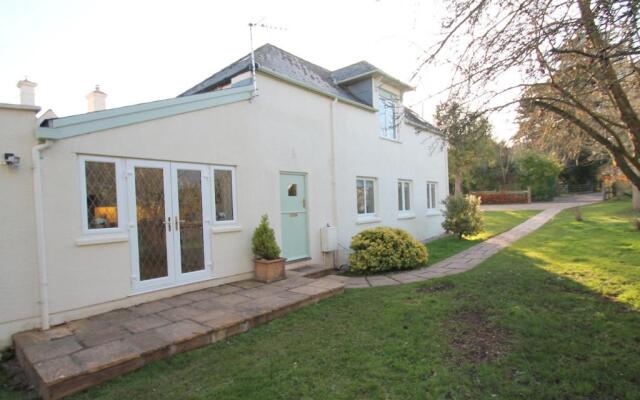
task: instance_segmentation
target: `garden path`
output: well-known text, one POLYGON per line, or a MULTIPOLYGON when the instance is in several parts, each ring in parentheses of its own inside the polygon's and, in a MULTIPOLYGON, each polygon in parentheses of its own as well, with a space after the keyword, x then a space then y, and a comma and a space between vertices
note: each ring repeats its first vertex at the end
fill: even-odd
POLYGON ((601 200, 601 194, 587 194, 562 197, 552 202, 509 205, 498 205, 484 206, 483 210, 494 210, 499 211, 539 209, 543 211, 517 226, 503 233, 497 235, 481 243, 430 266, 415 270, 363 277, 354 277, 339 275, 330 275, 326 278, 335 280, 344 284, 346 288, 364 288, 416 282, 460 273, 474 268, 485 260, 516 241, 541 227, 562 210, 589 204, 595 203, 601 200))

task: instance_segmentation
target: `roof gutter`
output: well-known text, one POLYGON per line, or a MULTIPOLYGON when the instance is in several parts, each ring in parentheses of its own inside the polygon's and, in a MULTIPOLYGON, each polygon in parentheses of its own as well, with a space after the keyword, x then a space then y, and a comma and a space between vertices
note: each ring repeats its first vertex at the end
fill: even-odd
POLYGON ((299 82, 265 67, 259 66, 258 71, 265 74, 275 78, 310 91, 330 98, 332 99, 336 99, 341 102, 358 107, 364 109, 368 111, 376 112, 378 110, 376 108, 336 95, 328 92, 303 83, 299 82))
POLYGON ((413 126, 420 129, 420 130, 436 135, 441 136, 441 132, 440 132, 429 127, 412 121, 408 120, 408 118, 404 118, 404 122, 409 125, 413 126))

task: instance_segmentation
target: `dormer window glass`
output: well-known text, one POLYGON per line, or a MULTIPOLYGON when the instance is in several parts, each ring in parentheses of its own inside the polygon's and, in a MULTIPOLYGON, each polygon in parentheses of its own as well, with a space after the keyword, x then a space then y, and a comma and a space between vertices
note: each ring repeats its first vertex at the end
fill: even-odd
POLYGON ((379 95, 378 114, 380 129, 380 133, 381 137, 394 140, 397 140, 398 113, 397 110, 397 97, 391 93, 382 89, 379 89, 379 95))

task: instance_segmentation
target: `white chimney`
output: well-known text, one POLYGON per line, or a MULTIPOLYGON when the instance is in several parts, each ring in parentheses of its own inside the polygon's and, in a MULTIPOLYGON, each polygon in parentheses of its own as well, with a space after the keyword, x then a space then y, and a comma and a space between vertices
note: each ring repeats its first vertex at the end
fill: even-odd
POLYGON ((90 112, 104 110, 106 107, 106 100, 107 94, 101 91, 99 85, 96 85, 95 90, 87 94, 86 98, 88 102, 88 111, 90 112))
POLYGON ((31 82, 26 78, 23 80, 18 81, 17 86, 20 90, 20 104, 24 105, 35 106, 35 90, 34 90, 37 85, 35 82, 31 82))

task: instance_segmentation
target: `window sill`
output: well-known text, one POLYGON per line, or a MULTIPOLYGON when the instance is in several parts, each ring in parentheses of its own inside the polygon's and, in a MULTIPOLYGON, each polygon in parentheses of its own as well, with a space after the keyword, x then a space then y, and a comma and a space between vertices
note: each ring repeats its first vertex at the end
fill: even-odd
POLYGON ((238 232, 242 230, 242 227, 239 225, 218 225, 216 226, 212 226, 211 231, 213 234, 224 233, 238 232))
POLYGON ((403 143, 398 139, 396 138, 397 139, 388 138, 383 136, 379 136, 380 139, 391 142, 399 144, 403 143))
POLYGON ((399 220, 410 219, 414 219, 416 218, 416 214, 412 212, 400 212, 397 217, 399 220))
POLYGON ((438 210, 429 210, 431 211, 427 211, 426 215, 427 217, 434 216, 441 216, 442 214, 442 212, 438 210))
POLYGON ((378 223, 382 221, 382 219, 376 216, 358 216, 356 222, 356 224, 365 224, 378 223))
POLYGON ((104 244, 123 242, 129 241, 129 235, 125 232, 120 232, 118 233, 107 233, 103 234, 87 235, 77 238, 75 242, 76 246, 84 246, 104 244))

